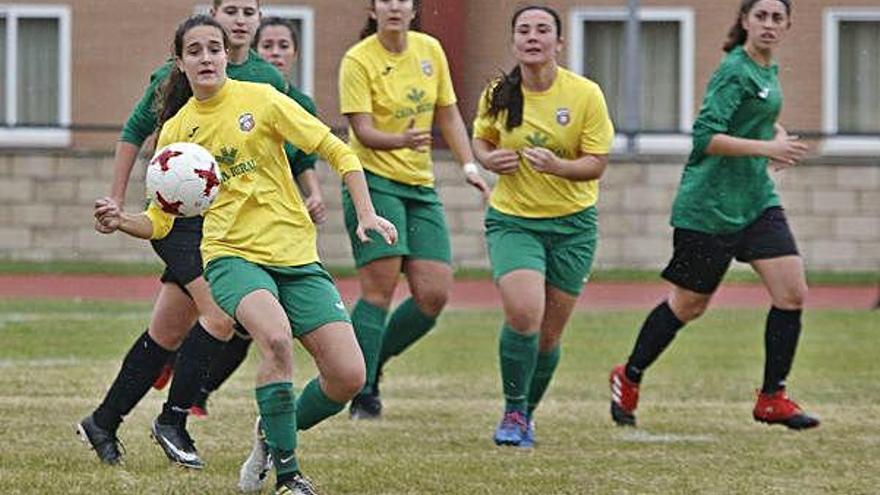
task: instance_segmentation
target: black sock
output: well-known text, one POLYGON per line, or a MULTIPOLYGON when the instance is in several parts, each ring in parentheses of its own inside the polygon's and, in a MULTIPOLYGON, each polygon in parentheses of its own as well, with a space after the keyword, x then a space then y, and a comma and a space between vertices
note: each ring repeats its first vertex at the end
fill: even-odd
POLYGON ((162 412, 156 421, 161 424, 168 424, 185 425, 187 416, 190 408, 205 379, 208 370, 211 364, 222 351, 225 342, 217 339, 208 333, 198 321, 191 330, 184 344, 179 351, 167 400, 164 404, 162 412))
POLYGON ((164 364, 174 355, 174 351, 170 351, 163 348, 152 339, 146 331, 136 341, 125 357, 118 373, 103 401, 93 413, 93 417, 97 425, 103 429, 115 432, 122 420, 146 394, 159 374, 164 364))
POLYGON ((669 306, 667 300, 655 307, 643 324, 625 368, 625 372, 628 379, 636 383, 641 381, 643 371, 649 367, 660 355, 674 338, 678 330, 685 324, 677 318, 669 306))
POLYGON ((217 390, 234 372, 242 363, 246 359, 249 348, 252 342, 251 338, 244 338, 236 333, 231 340, 227 342, 223 350, 210 366, 208 376, 203 388, 204 393, 209 394, 217 390))
POLYGON ((801 329, 801 318, 802 310, 783 310, 773 306, 767 315, 765 335, 765 362, 764 379, 762 389, 762 393, 772 393, 784 388, 786 379, 791 369, 801 329))

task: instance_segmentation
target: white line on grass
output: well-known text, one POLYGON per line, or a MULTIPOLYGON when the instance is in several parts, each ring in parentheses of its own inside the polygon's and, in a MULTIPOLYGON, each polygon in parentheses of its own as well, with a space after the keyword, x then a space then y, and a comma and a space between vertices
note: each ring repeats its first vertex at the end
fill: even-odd
POLYGON ((620 438, 625 441, 643 443, 706 443, 717 442, 716 438, 710 435, 694 435, 668 434, 655 434, 641 430, 635 430, 620 434, 620 438))

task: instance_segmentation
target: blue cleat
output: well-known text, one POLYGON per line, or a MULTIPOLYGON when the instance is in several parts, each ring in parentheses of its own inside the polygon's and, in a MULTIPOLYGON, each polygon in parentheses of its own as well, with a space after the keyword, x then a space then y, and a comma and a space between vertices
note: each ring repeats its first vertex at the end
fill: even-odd
POLYGON ((520 446, 525 439, 528 428, 528 422, 525 415, 519 411, 513 410, 505 413, 494 434, 494 441, 496 445, 520 446))

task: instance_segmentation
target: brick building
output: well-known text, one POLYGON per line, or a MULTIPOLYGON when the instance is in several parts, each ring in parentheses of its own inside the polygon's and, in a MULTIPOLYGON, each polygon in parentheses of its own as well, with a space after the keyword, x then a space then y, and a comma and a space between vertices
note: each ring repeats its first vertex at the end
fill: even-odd
MULTIPOLYGON (((142 92, 150 72, 168 56, 170 39, 179 20, 209 5, 210 0, 30 0, 0 3, 0 201, 0 257, 44 259, 61 257, 151 259, 150 251, 139 243, 122 239, 110 241, 89 231, 88 211, 91 200, 109 190, 109 154, 124 120, 142 92)), ((781 176, 780 186, 810 265, 830 269, 876 269, 880 263, 880 5, 876 0, 799 0, 795 2, 794 25, 778 56, 786 103, 781 120, 788 128, 811 133, 815 151, 807 166, 781 176)), ((598 262, 605 266, 657 266, 667 257, 670 243, 665 219, 682 162, 691 145, 687 135, 708 79, 722 55, 720 47, 734 16, 739 0, 642 0, 640 14, 642 91, 638 157, 617 155, 605 181, 602 203, 603 247, 598 262)), ((509 69, 509 16, 521 0, 423 0, 423 27, 444 42, 464 117, 470 122, 482 86, 501 69, 509 69)), ((294 18, 300 26, 303 47, 296 82, 316 99, 322 118, 338 129, 346 124, 338 112, 336 81, 339 61, 365 21, 367 0, 265 0, 264 13, 294 18)), ((616 121, 627 110, 621 86, 627 76, 622 62, 626 0, 549 1, 563 15, 566 49, 559 62, 601 83, 616 121)), ((459 263, 484 267, 479 205, 461 185, 455 172, 443 170, 440 184, 450 215, 459 263)), ((326 259, 347 264, 347 248, 337 221, 323 228, 326 259)), ((328 199, 336 206, 335 180, 327 176, 328 199)), ((616 150, 625 150, 625 136, 619 136, 616 150)))

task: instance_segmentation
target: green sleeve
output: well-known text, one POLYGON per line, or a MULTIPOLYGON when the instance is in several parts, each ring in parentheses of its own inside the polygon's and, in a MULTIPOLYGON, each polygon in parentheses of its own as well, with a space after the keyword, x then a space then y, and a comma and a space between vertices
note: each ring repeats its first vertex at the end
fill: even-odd
POLYGON ((692 156, 703 156, 714 134, 729 134, 731 121, 742 101, 745 94, 745 87, 740 74, 736 67, 721 67, 713 76, 708 85, 701 109, 693 127, 693 147, 692 156))
POLYGON ((156 131, 157 121, 154 106, 155 97, 158 89, 169 76, 171 68, 170 60, 152 73, 149 84, 144 94, 129 116, 123 128, 120 140, 140 147, 147 138, 156 131))
MULTIPOLYGON (((314 169, 318 157, 317 153, 307 154, 285 142, 285 150, 292 173, 295 177, 309 169, 314 169)), ((309 97, 298 90, 293 85, 289 85, 288 90, 286 94, 311 114, 317 116, 317 110, 314 101, 309 97)))

